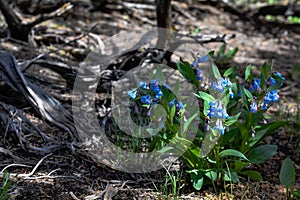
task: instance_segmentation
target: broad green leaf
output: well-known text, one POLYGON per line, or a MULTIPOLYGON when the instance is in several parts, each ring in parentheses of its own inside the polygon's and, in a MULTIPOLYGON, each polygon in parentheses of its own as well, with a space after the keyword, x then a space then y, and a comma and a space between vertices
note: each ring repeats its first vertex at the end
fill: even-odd
POLYGON ((248 101, 251 102, 253 98, 253 96, 251 92, 247 89, 243 87, 244 92, 247 97, 248 97, 248 101))
POLYGON ((198 94, 193 94, 197 97, 203 99, 203 100, 208 102, 213 101, 215 101, 215 98, 209 94, 205 92, 201 91, 199 91, 198 94))
POLYGON ((233 58, 236 53, 237 53, 238 49, 237 47, 234 48, 229 50, 225 57, 228 61, 229 60, 233 58))
POLYGON ((246 170, 248 171, 244 171, 240 172, 240 174, 245 175, 252 179, 256 181, 262 181, 263 179, 263 178, 260 172, 251 170, 246 170))
POLYGON ((249 143, 247 144, 251 147, 256 145, 257 144, 267 136, 273 133, 279 128, 287 124, 287 121, 277 121, 275 122, 261 125, 259 128, 255 129, 255 137, 250 139, 249 143))
POLYGON ((266 144, 268 145, 262 145, 254 149, 249 156, 249 159, 251 163, 256 164, 261 164, 263 163, 270 158, 276 154, 277 150, 277 145, 272 145, 266 144))
POLYGON ((234 67, 231 67, 224 72, 223 75, 224 77, 228 77, 229 76, 234 72, 236 71, 236 66, 232 66, 234 67))
POLYGON ((235 123, 238 119, 241 113, 239 113, 233 116, 230 116, 229 118, 225 120, 225 124, 226 126, 230 126, 235 123))
POLYGON ((295 179, 295 169, 292 160, 290 158, 286 158, 283 162, 282 167, 281 165, 280 176, 280 183, 288 188, 292 187, 294 185, 295 179))
POLYGON ((268 76, 267 68, 267 64, 265 61, 264 64, 262 66, 262 73, 265 78, 269 77, 268 76))
POLYGON ((192 181, 193 186, 196 190, 200 190, 201 189, 203 185, 204 177, 203 178, 204 172, 201 170, 192 170, 190 173, 191 183, 192 181))
POLYGON ((249 162, 247 162, 237 161, 235 164, 235 166, 234 171, 239 172, 245 167, 249 165, 249 162))
POLYGON ((226 48, 226 43, 222 44, 222 45, 219 49, 217 55, 218 57, 222 57, 224 55, 226 48))
POLYGON ((251 73, 251 69, 255 66, 249 65, 248 65, 245 71, 245 81, 247 81, 251 73))
POLYGON ((232 149, 228 149, 221 151, 219 154, 220 157, 231 156, 239 157, 244 159, 248 161, 249 161, 245 155, 239 151, 232 149))
POLYGON ((198 116, 198 113, 196 113, 188 119, 184 124, 183 131, 183 133, 187 133, 186 132, 189 126, 194 119, 194 118, 198 116))
POLYGON ((215 51, 214 50, 210 50, 207 55, 211 58, 214 56, 215 51))
POLYGON ((194 85, 194 86, 198 88, 199 86, 199 81, 197 79, 196 73, 194 72, 189 63, 182 60, 177 64, 177 66, 179 71, 183 76, 184 78, 194 85))
POLYGON ((217 172, 213 171, 214 170, 209 170, 209 171, 205 173, 205 177, 206 176, 213 181, 215 181, 217 178, 217 174, 218 176, 217 172))
POLYGON ((221 75, 218 68, 215 64, 216 63, 212 62, 212 71, 215 78, 218 79, 222 76, 221 75))
POLYGON ((267 90, 270 91, 279 89, 282 85, 282 83, 278 82, 276 83, 273 85, 271 85, 270 88, 269 86, 267 90))

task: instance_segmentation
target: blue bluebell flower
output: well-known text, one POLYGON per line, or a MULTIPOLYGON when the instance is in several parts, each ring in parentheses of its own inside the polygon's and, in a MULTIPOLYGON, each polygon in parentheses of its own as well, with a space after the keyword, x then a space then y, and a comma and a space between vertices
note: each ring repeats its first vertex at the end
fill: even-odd
POLYGON ((227 108, 223 107, 222 103, 216 100, 217 101, 212 101, 209 103, 210 107, 208 110, 208 116, 212 118, 213 117, 226 119, 230 117, 229 116, 226 111, 226 109, 227 108))
POLYGON ((179 110, 183 109, 184 107, 181 101, 178 100, 176 106, 179 110))
POLYGON ((275 79, 271 77, 270 76, 268 83, 268 85, 272 86, 273 85, 277 83, 275 79))
POLYGON ((174 99, 170 101, 169 106, 172 107, 175 105, 175 97, 174 99))
MULTIPOLYGON (((226 87, 227 87, 231 88, 232 86, 232 84, 228 78, 220 78, 216 81, 212 81, 211 85, 211 89, 214 90, 215 90, 220 93, 222 93, 226 87)), ((231 90, 232 95, 231 95, 233 98, 233 94, 231 90)))
POLYGON ((250 85, 249 89, 251 92, 260 91, 261 90, 260 85, 260 79, 258 78, 254 78, 251 84, 250 85))
POLYGON ((208 61, 209 57, 206 55, 202 57, 197 57, 197 60, 199 63, 203 63, 208 61))
POLYGON ((193 69, 196 69, 199 65, 199 63, 196 59, 191 65, 192 70, 193 69))
POLYGON ((257 101, 256 103, 255 101, 251 103, 250 108, 250 112, 254 113, 257 112, 258 108, 257 101))
POLYGON ((145 82, 141 82, 139 83, 139 87, 140 87, 144 89, 149 89, 149 87, 147 83, 145 82))
POLYGON ((200 68, 197 68, 196 71, 197 80, 199 81, 202 80, 201 73, 201 72, 200 68))
POLYGON ((141 101, 143 104, 150 105, 151 101, 151 97, 149 94, 141 97, 141 101))
POLYGON ((219 118, 216 122, 216 124, 214 128, 214 130, 218 130, 222 136, 223 134, 224 136, 225 128, 223 125, 221 120, 219 118))
POLYGON ((131 99, 135 99, 137 95, 137 91, 138 90, 134 89, 132 90, 131 90, 127 92, 129 96, 131 99))

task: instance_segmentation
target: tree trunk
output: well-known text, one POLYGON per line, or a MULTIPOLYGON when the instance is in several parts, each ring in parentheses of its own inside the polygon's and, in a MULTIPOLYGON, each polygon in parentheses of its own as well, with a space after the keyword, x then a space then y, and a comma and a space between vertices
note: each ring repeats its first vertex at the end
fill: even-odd
POLYGON ((157 0, 156 4, 156 8, 157 24, 158 28, 162 28, 164 29, 159 29, 158 36, 157 47, 161 49, 163 49, 169 45, 170 34, 171 22, 171 0, 157 0))

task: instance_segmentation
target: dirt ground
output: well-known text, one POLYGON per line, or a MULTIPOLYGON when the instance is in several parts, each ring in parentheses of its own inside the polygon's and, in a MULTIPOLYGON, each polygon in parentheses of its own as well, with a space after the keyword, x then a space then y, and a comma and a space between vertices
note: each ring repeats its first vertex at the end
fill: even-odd
MULTIPOLYGON (((262 165, 252 167, 262 173, 264 181, 256 182, 249 180, 243 180, 238 184, 233 184, 233 192, 230 191, 230 184, 225 188, 220 186, 221 193, 215 195, 213 188, 207 187, 200 191, 192 191, 187 177, 182 177, 180 199, 285 199, 285 188, 280 185, 279 178, 280 167, 283 160, 288 156, 294 161, 297 175, 295 187, 300 189, 300 151, 299 146, 300 140, 299 107, 300 50, 300 35, 286 30, 274 30, 277 34, 273 35, 262 29, 257 31, 249 22, 242 21, 236 16, 211 6, 198 3, 189 4, 181 1, 173 1, 174 6, 180 9, 174 9, 172 19, 175 29, 182 34, 188 33, 200 26, 202 34, 235 34, 235 38, 228 40, 228 48, 238 46, 239 50, 232 63, 238 66, 241 72, 248 64, 252 64, 258 68, 266 61, 274 63, 274 68, 285 76, 287 80, 280 92, 282 98, 272 112, 275 118, 284 118, 290 120, 289 126, 283 127, 271 137, 266 138, 264 142, 278 145, 278 153, 271 159, 262 165)), ((154 187, 163 185, 166 174, 164 170, 146 174, 129 174, 113 170, 105 166, 96 165, 91 159, 80 154, 74 153, 68 148, 54 153, 41 160, 45 156, 25 151, 18 145, 13 136, 6 136, 7 140, 5 145, 0 141, 0 145, 10 150, 18 159, 0 153, 0 169, 12 163, 22 164, 27 166, 12 166, 7 169, 12 173, 11 178, 15 182, 12 196, 16 199, 168 199, 154 187), (24 174, 23 178, 15 178, 15 174, 24 174)), ((103 40, 123 30, 133 30, 137 28, 147 28, 155 26, 155 13, 153 9, 127 9, 121 4, 109 4, 98 10, 89 9, 88 4, 83 1, 74 1, 74 8, 63 16, 42 23, 36 27, 34 40, 30 44, 1 38, 0 50, 10 51, 21 61, 33 58, 42 53, 50 53, 48 58, 62 60, 73 66, 78 66, 86 50, 78 45, 74 47, 63 40, 72 40, 88 30, 97 35, 103 40)), ((64 138, 66 133, 39 119, 24 108, 24 111, 42 131, 46 132, 50 135, 59 135, 64 138)), ((42 87, 62 101, 65 106, 70 108, 71 102, 67 95, 72 92, 53 87, 49 84, 42 87)), ((204 45, 208 49, 214 48, 218 49, 222 43, 210 43, 204 45)), ((42 69, 35 73, 47 80, 47 70, 42 69)), ((0 26, 4 27, 5 23, 1 15, 0 20, 0 26)), ((3 142, 4 135, 0 137, 3 142)), ((2 134, 6 130, 1 130, 2 134)), ((169 199, 174 199, 170 195, 169 199)))

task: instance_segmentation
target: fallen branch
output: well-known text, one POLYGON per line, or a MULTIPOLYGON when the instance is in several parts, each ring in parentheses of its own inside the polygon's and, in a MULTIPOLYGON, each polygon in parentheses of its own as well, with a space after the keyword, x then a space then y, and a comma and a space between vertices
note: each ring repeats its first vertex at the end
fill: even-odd
POLYGON ((8 37, 12 37, 19 40, 26 41, 28 40, 28 36, 32 28, 36 25, 46 20, 51 19, 55 17, 60 16, 64 13, 72 8, 74 6, 70 3, 66 3, 61 7, 55 11, 37 16, 30 19, 22 20, 17 15, 10 6, 7 0, 0 0, 0 9, 5 19, 8 26, 9 32, 9 33, 8 37))

